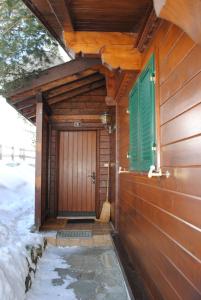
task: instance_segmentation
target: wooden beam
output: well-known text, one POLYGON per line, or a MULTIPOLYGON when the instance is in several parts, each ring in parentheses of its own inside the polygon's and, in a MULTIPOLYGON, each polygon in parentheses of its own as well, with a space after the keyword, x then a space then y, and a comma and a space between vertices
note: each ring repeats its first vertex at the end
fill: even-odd
MULTIPOLYGON (((52 128, 57 130, 61 131, 68 130, 66 131, 73 130, 78 130, 78 128, 74 127, 74 121, 72 122, 67 122, 63 121, 65 122, 51 122, 51 124, 52 128)), ((104 125, 102 123, 98 122, 89 122, 91 123, 85 122, 81 122, 81 127, 80 125, 79 130, 86 130, 86 129, 90 130, 94 130, 102 128, 104 128, 104 125)))
POLYGON ((95 95, 95 97, 91 95, 83 94, 85 95, 80 95, 76 96, 69 101, 69 100, 58 103, 56 103, 52 105, 51 106, 52 109, 57 108, 66 108, 72 105, 77 105, 78 102, 81 105, 86 105, 84 104, 91 105, 93 103, 95 105, 99 105, 99 103, 105 103, 105 96, 95 95))
POLYGON ((40 92, 36 94, 36 102, 40 102, 44 104, 44 110, 48 116, 51 115, 52 111, 51 112, 51 108, 48 103, 44 97, 43 93, 41 92, 40 92))
MULTIPOLYGON (((16 90, 9 94, 7 98, 14 103, 19 102, 29 97, 33 96, 37 93, 46 91, 59 85, 64 84, 70 76, 70 80, 74 80, 78 79, 80 75, 78 74, 98 65, 101 64, 101 60, 97 58, 82 58, 80 57, 75 60, 50 68, 44 71, 36 78, 26 82, 26 86, 22 88, 16 90)), ((92 70, 88 73, 93 72, 92 70)))
POLYGON ((38 230, 41 225, 41 221, 42 215, 41 217, 42 187, 42 159, 43 147, 42 149, 43 143, 43 103, 39 101, 36 105, 36 154, 35 175, 35 225, 38 230))
POLYGON ((81 108, 77 108, 59 109, 55 109, 53 113, 53 115, 76 115, 80 114, 81 115, 85 114, 90 115, 99 115, 104 113, 107 109, 106 105, 103 106, 99 108, 88 108, 86 107, 82 109, 81 108))
POLYGON ((48 2, 51 7, 53 12, 54 12, 55 16, 60 23, 63 29, 63 31, 67 31, 71 32, 74 31, 72 21, 68 7, 68 2, 67 4, 65 0, 48 0, 48 2))
POLYGON ((131 89, 136 78, 138 73, 137 72, 125 71, 123 74, 121 81, 119 84, 119 86, 118 91, 115 98, 115 102, 117 103, 123 99, 128 93, 131 89))
POLYGON ((22 109, 20 113, 24 115, 25 117, 29 118, 31 116, 36 116, 36 107, 34 106, 31 107, 22 109))
POLYGON ((32 11, 34 15, 38 17, 39 19, 47 29, 63 48, 66 50, 65 43, 64 45, 63 38, 63 31, 61 26, 51 9, 51 7, 47 1, 35 0, 34 1, 30 0, 23 0, 23 1, 28 8, 32 11))
POLYGON ((73 51, 75 55, 81 53, 84 55, 100 55, 102 63, 111 69, 115 69, 119 68, 127 70, 141 70, 141 55, 137 48, 133 47, 137 37, 135 33, 105 32, 65 32, 64 34, 66 45, 73 51))
POLYGON ((35 97, 33 98, 27 99, 15 104, 16 109, 19 111, 24 110, 22 109, 28 108, 36 104, 36 100, 35 97))
POLYGON ((50 121, 53 122, 73 122, 79 120, 85 122, 95 122, 93 121, 100 122, 101 124, 101 120, 100 115, 83 115, 77 114, 79 115, 53 115, 50 117, 50 121))
POLYGON ((160 19, 157 17, 154 9, 153 8, 150 14, 149 12, 149 14, 142 30, 139 34, 139 36, 136 42, 135 47, 142 53, 147 48, 155 33, 160 24, 160 19))
POLYGON ((118 88, 118 85, 120 74, 119 70, 116 70, 112 71, 102 65, 103 66, 98 66, 97 69, 101 74, 104 74, 106 80, 106 84, 107 94, 105 98, 105 100, 106 104, 110 106, 114 106, 116 105, 115 96, 117 92, 118 88))
POLYGON ((89 76, 86 77, 81 79, 81 80, 74 81, 70 83, 64 85, 53 89, 45 93, 44 96, 47 98, 45 99, 49 99, 51 98, 65 93, 73 90, 84 86, 90 84, 99 80, 104 79, 104 78, 101 74, 97 73, 96 74, 89 76))
POLYGON ((13 99, 8 99, 13 102, 16 107, 21 105, 21 103, 24 103, 25 104, 27 100, 27 105, 29 102, 29 100, 34 99, 35 99, 35 95, 39 92, 41 92, 45 95, 46 92, 53 89, 64 85, 83 78, 83 77, 92 75, 96 73, 96 71, 89 69, 88 70, 69 76, 62 78, 53 82, 48 83, 43 85, 36 89, 31 89, 24 93, 19 95, 18 94, 14 96, 10 97, 13 99))
POLYGON ((89 84, 83 87, 61 95, 50 99, 48 100, 48 104, 51 105, 65 100, 70 99, 83 94, 85 93, 105 86, 105 80, 102 80, 89 84))
POLYGON ((177 25, 192 38, 196 43, 201 44, 201 1, 199 0, 154 0, 154 6, 157 16, 170 22, 177 25))

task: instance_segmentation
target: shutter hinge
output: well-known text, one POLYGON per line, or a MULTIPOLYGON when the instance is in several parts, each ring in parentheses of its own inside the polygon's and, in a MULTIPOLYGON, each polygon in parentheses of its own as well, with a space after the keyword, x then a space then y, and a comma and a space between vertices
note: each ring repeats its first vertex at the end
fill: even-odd
POLYGON ((150 77, 150 81, 155 83, 154 84, 156 83, 156 78, 155 73, 152 73, 150 77))
POLYGON ((152 150, 152 151, 156 151, 157 149, 157 147, 155 143, 153 143, 152 150))

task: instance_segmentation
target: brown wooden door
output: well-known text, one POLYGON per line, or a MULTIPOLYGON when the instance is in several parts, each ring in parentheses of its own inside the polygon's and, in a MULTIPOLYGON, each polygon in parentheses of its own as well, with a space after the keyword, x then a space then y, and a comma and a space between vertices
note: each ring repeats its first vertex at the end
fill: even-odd
POLYGON ((92 179, 91 174, 96 175, 96 131, 70 131, 68 132, 61 132, 60 135, 59 164, 59 191, 58 214, 60 216, 86 216, 95 215, 95 180, 92 179))

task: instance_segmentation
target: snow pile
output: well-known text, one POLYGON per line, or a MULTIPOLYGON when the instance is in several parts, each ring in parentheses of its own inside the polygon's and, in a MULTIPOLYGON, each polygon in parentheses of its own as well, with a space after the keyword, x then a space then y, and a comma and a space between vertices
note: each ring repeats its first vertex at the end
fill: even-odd
POLYGON ((34 167, 26 164, 17 164, 11 163, 7 165, 1 161, 0 166, 0 300, 21 300, 25 298, 24 291, 25 293, 25 279, 27 275, 27 266, 26 257, 27 253, 25 247, 27 244, 40 243, 42 239, 38 234, 30 233, 30 228, 34 222, 34 167))
POLYGON ((62 257, 62 253, 66 255, 74 252, 77 247, 63 248, 58 248, 50 246, 44 254, 42 259, 39 264, 39 272, 36 273, 36 277, 33 283, 32 287, 27 294, 26 300, 53 300, 57 299, 64 300, 68 299, 69 300, 75 300, 77 299, 74 292, 72 288, 67 288, 70 284, 77 281, 77 279, 73 278, 66 274, 67 272, 66 270, 70 267, 67 263, 62 257))

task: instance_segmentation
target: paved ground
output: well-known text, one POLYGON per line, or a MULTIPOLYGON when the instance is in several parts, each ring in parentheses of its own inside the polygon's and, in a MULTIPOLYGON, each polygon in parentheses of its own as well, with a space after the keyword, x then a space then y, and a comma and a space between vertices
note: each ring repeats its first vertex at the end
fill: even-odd
POLYGON ((27 295, 28 300, 64 299, 95 300, 125 300, 129 299, 125 286, 122 274, 114 251, 112 247, 67 247, 65 248, 49 247, 41 260, 38 271, 31 290, 27 295))

